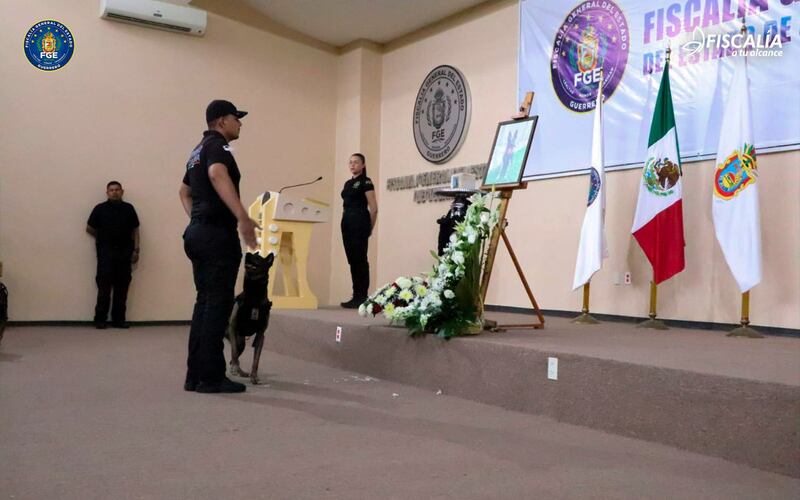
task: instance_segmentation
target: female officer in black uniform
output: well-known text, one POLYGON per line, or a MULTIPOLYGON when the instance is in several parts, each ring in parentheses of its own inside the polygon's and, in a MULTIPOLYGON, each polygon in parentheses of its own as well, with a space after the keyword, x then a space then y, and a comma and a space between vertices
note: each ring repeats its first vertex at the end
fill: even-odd
POLYGON ((349 160, 349 169, 353 177, 345 183, 342 193, 343 203, 343 214, 341 224, 341 228, 344 247, 351 273, 353 288, 353 297, 348 301, 340 304, 345 308, 356 308, 368 298, 369 281, 369 266, 367 258, 368 240, 377 219, 377 203, 373 183, 366 175, 365 156, 359 153, 354 153, 349 160))

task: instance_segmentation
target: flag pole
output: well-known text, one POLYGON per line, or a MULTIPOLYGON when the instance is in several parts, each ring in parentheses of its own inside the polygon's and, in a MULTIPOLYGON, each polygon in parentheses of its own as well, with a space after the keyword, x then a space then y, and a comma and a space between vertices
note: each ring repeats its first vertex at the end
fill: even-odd
POLYGON ((656 318, 657 314, 656 310, 657 300, 657 285, 654 281, 650 281, 650 302, 649 319, 637 324, 637 327, 642 328, 646 328, 658 330, 667 330, 669 329, 663 321, 656 318))
MULTIPOLYGON (((657 285, 653 279, 650 283, 650 302, 649 319, 639 323, 636 326, 640 328, 646 328, 658 330, 667 330, 669 329, 662 320, 656 319, 657 313, 657 285)), ((669 66, 672 51, 670 43, 668 39, 667 43, 666 54, 666 65, 669 66)))
POLYGON ((594 324, 599 324, 599 321, 589 314, 590 281, 587 281, 583 287, 583 301, 582 314, 572 319, 571 323, 587 325, 594 324))
MULTIPOLYGON (((591 279, 591 275, 583 286, 583 300, 581 314, 570 321, 575 324, 588 325, 600 324, 598 320, 589 314, 590 285, 591 279)), ((602 67, 600 69, 600 80, 598 86, 598 101, 599 109, 595 109, 595 113, 599 112, 602 108, 602 103, 604 99, 603 94, 603 83, 604 73, 602 67)), ((594 165, 604 171, 604 161, 602 155, 602 115, 600 115, 601 120, 600 125, 601 132, 600 159, 601 165, 594 165)), ((595 161, 594 155, 595 151, 594 136, 595 131, 593 128, 592 161, 595 161)), ((604 194, 606 187, 603 185, 605 182, 604 174, 601 183, 601 189, 604 194)), ((601 207, 603 211, 606 209, 603 201, 605 194, 603 196, 599 201, 603 203, 601 207)), ((603 235, 604 235, 604 229, 601 225, 603 235)), ((601 236, 604 242, 605 240, 604 236, 601 236)), ((601 215, 604 216, 601 211, 601 215)))
POLYGON ((749 326, 749 313, 750 291, 742 293, 741 317, 740 326, 734 329, 726 335, 729 337, 763 338, 763 336, 755 330, 749 326))
MULTIPOLYGON (((731 337, 764 338, 761 334, 749 326, 750 322, 749 317, 750 295, 750 289, 742 293, 741 304, 741 315, 740 326, 730 331, 727 336, 731 337)), ((742 23, 740 28, 740 32, 743 36, 747 33, 747 29, 745 16, 743 13, 742 18, 742 23)), ((747 58, 745 54, 744 59, 746 65, 747 58)))

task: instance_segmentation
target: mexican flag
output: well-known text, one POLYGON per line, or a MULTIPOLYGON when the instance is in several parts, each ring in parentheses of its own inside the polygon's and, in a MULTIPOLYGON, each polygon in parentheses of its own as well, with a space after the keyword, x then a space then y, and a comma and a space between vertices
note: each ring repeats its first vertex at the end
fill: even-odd
POLYGON ((605 204, 606 193, 603 151, 602 116, 602 97, 603 83, 601 79, 598 89, 598 93, 594 115, 593 136, 591 155, 590 183, 587 206, 581 230, 580 240, 573 283, 573 289, 577 289, 591 280, 592 275, 602 267, 602 260, 608 257, 608 251, 604 228, 605 204))
POLYGON ((712 212, 716 235, 728 265, 743 294, 759 283, 762 277, 759 202, 757 184, 758 174, 755 148, 752 134, 746 60, 744 56, 734 57, 735 70, 727 102, 723 114, 723 124, 717 153, 712 204, 712 212))
POLYGON ((684 241, 682 206, 682 173, 669 80, 669 63, 667 62, 662 77, 650 130, 647 155, 639 190, 638 201, 632 231, 633 235, 646 255, 653 268, 653 281, 657 284, 668 279, 684 269, 684 241))

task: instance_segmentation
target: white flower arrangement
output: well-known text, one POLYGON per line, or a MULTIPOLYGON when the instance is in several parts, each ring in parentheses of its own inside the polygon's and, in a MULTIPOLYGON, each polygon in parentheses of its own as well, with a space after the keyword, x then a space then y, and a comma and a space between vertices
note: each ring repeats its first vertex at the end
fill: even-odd
POLYGON ((437 258, 437 263, 427 276, 400 277, 375 292, 359 309, 361 316, 382 314, 392 323, 403 322, 412 334, 432 330, 446 338, 463 333, 463 330, 481 322, 478 285, 483 258, 482 242, 487 238, 498 221, 499 215, 497 206, 493 206, 495 194, 479 194, 472 196, 463 222, 457 225, 442 256, 437 258))

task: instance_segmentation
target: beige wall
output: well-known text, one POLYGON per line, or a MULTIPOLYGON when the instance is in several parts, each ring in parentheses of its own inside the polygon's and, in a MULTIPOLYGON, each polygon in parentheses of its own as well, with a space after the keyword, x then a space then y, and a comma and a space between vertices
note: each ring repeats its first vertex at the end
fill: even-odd
MULTIPOLYGON (((194 294, 189 263, 183 253, 181 235, 187 220, 176 197, 186 158, 204 130, 204 106, 213 98, 227 98, 252 114, 244 119, 241 139, 232 144, 243 175, 242 198, 246 206, 262 191, 324 175, 326 180, 302 191, 304 195, 331 202, 336 118, 336 55, 210 14, 206 37, 192 37, 99 20, 97 0, 2 0, 3 28, 0 32, 0 62, 4 76, 0 98, 0 113, 6 124, 0 138, 0 258, 5 266, 3 280, 10 289, 12 320, 90 320, 95 300, 93 240, 83 232, 91 207, 104 200, 105 183, 112 178, 122 182, 142 221, 142 259, 135 272, 129 302, 129 320, 181 320, 189 318, 194 294), (28 64, 21 47, 26 32, 36 21, 55 18, 68 26, 76 39, 75 57, 62 69, 47 74, 28 64)), ((329 297, 331 223, 315 227, 310 282, 324 304, 329 297)))
MULTIPOLYGON (((330 303, 335 305, 352 297, 352 283, 343 247, 339 225, 342 214, 341 189, 343 185, 351 176, 348 167, 348 161, 351 153, 360 152, 366 156, 368 174, 377 187, 380 183, 380 164, 378 160, 379 147, 381 55, 375 48, 359 45, 345 51, 339 56, 337 67, 337 102, 335 170, 333 174, 333 188, 332 196, 334 201, 332 221, 331 242, 330 303)), ((371 284, 377 283, 374 279, 378 252, 377 247, 377 237, 370 238, 368 260, 372 265, 371 284)))
MULTIPOLYGON (((315 227, 309 278, 323 305, 349 298, 350 281, 338 226, 341 215, 340 187, 349 176, 345 161, 354 150, 367 154, 369 173, 378 187, 380 220, 369 246, 373 288, 397 276, 429 270, 438 227, 434 221, 447 210, 447 203, 414 204, 411 191, 387 192, 384 182, 390 177, 485 162, 497 122, 506 119, 516 107, 517 3, 511 0, 488 2, 463 15, 394 42, 382 49, 361 42, 336 55, 334 50, 254 21, 252 13, 234 9, 232 20, 209 13, 208 35, 199 39, 98 20, 96 3, 77 0, 3 0, 4 28, 0 33, 0 62, 8 75, 0 93, 0 111, 8 124, 0 139, 0 257, 12 295, 11 314, 14 320, 78 320, 91 318, 95 290, 93 243, 82 231, 91 206, 103 200, 104 184, 112 178, 122 181, 142 220, 142 261, 136 270, 129 303, 131 320, 188 319, 193 292, 189 267, 179 238, 186 221, 175 195, 187 155, 203 130, 202 108, 212 98, 227 97, 252 113, 244 121, 242 138, 233 145, 244 176, 242 196, 246 204, 262 191, 324 175, 325 179, 302 193, 333 204, 331 223, 315 227), (465 143, 451 161, 440 167, 424 161, 415 148, 410 126, 414 99, 423 76, 438 64, 453 64, 466 75, 474 108, 465 143), (44 74, 28 64, 19 48, 25 32, 36 21, 54 17, 73 29, 77 46, 73 60, 62 70, 44 74)), ((514 196, 509 210, 509 235, 543 309, 579 310, 581 294, 570 289, 587 180, 581 176, 534 182, 514 196)), ((752 317, 760 325, 800 328, 800 152, 760 156, 765 274, 763 283, 753 290, 752 317)), ((738 293, 715 241, 709 213, 711 162, 686 164, 685 211, 687 270, 660 287, 659 312, 664 318, 735 323, 738 318, 738 293)), ((593 281, 592 309, 599 313, 641 316, 647 311, 649 265, 629 234, 640 172, 632 170, 608 174, 607 227, 611 256, 593 281), (614 274, 631 271, 633 285, 613 285, 614 274)), ((500 250, 488 303, 527 307, 507 252, 500 250)))
MULTIPOLYGON (((508 118, 515 111, 518 32, 518 10, 516 2, 505 1, 416 37, 390 45, 384 55, 381 126, 381 179, 486 161, 497 122, 508 118), (429 70, 442 63, 457 66, 469 81, 474 108, 466 142, 452 160, 441 168, 424 161, 416 150, 411 132, 410 119, 418 86, 429 70)), ((581 293, 570 291, 587 186, 586 176, 532 182, 513 196, 508 216, 510 223, 508 234, 542 308, 560 310, 580 310, 581 293)), ((800 152, 761 155, 759 163, 764 251, 764 281, 753 290, 751 315, 755 324, 791 328, 800 328, 800 167, 800 152)), ((659 315, 665 318, 733 323, 739 318, 739 294, 715 241, 710 213, 712 162, 687 163, 684 202, 687 269, 659 287, 659 315)), ((647 313, 650 267, 640 249, 630 235, 640 174, 639 170, 608 173, 607 231, 611 255, 592 283, 592 308, 594 312, 641 317, 647 313), (613 285, 613 274, 631 271, 633 285, 613 285)), ((383 204, 379 231, 378 284, 404 274, 428 270, 432 264, 427 250, 435 247, 437 228, 435 220, 447 210, 447 203, 416 205, 410 191, 388 192, 383 185, 378 192, 383 204)), ((506 250, 500 249, 487 303, 530 307, 506 250)))

